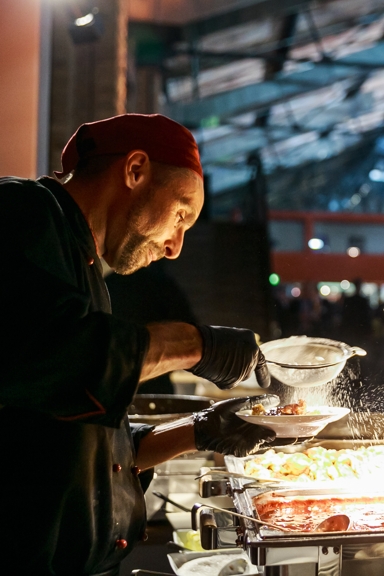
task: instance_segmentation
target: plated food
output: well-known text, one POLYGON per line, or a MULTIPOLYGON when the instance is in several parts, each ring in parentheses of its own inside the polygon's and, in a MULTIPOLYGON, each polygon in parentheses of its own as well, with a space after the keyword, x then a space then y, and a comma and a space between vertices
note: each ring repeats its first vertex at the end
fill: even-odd
POLYGON ((293 404, 267 409, 261 403, 256 405, 251 409, 244 409, 236 412, 237 416, 250 423, 268 427, 274 430, 277 436, 282 438, 303 437, 301 438, 316 436, 327 424, 338 420, 348 414, 350 410, 347 408, 335 408, 327 406, 307 406, 304 400, 300 400, 293 404))
POLYGON ((313 447, 298 453, 288 454, 271 449, 244 462, 244 472, 248 475, 264 479, 280 479, 303 484, 309 484, 313 482, 324 482, 346 480, 362 480, 366 478, 382 478, 384 471, 384 445, 369 446, 356 449, 345 449, 339 450, 320 447, 313 447))
POLYGON ((269 410, 264 407, 263 404, 257 404, 252 407, 252 415, 265 415, 269 416, 288 415, 307 415, 320 414, 319 409, 315 408, 308 408, 305 400, 299 399, 297 403, 289 404, 270 409, 269 410))

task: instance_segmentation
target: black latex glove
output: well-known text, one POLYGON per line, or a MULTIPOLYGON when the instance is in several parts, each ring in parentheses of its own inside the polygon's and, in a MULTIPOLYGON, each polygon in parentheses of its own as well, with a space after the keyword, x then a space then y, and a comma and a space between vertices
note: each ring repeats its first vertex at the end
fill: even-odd
POLYGON ((264 356, 256 343, 255 335, 251 330, 235 328, 202 325, 197 327, 201 333, 203 341, 203 352, 201 360, 189 371, 216 384, 221 389, 229 389, 234 387, 251 376, 254 370, 259 387, 266 388, 270 385, 270 377, 264 356))
POLYGON ((255 405, 261 403, 267 408, 278 405, 280 400, 276 395, 263 395, 250 397, 235 398, 218 402, 208 408, 194 414, 194 430, 196 449, 201 450, 211 450, 225 455, 231 454, 237 457, 243 457, 256 452, 264 442, 269 442, 274 440, 276 436, 273 430, 246 422, 234 414, 243 408, 250 409, 255 405))

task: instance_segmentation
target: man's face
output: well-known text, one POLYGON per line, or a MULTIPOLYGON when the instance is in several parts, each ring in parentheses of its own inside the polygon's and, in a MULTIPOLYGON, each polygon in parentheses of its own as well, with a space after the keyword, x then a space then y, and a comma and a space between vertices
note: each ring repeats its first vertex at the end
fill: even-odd
POLYGON ((169 183, 159 184, 152 180, 146 188, 140 191, 140 193, 131 204, 127 215, 125 236, 117 253, 113 267, 118 274, 130 274, 143 267, 147 266, 153 261, 158 260, 164 257, 172 259, 177 258, 181 251, 185 232, 194 224, 202 208, 203 202, 203 184, 201 179, 192 171, 182 172, 174 175, 169 183))

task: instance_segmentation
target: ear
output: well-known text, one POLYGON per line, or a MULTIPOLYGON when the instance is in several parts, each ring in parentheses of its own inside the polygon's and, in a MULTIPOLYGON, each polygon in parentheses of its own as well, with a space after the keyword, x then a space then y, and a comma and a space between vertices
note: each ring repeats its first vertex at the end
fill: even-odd
POLYGON ((141 150, 134 150, 126 155, 124 177, 126 186, 131 189, 134 189, 137 185, 142 183, 150 177, 150 161, 147 153, 141 150))

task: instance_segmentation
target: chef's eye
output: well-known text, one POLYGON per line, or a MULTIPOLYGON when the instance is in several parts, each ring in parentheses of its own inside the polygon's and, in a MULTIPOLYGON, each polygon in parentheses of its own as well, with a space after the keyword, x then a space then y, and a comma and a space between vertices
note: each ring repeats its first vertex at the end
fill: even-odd
POLYGON ((179 212, 177 215, 177 223, 181 223, 185 221, 184 220, 185 218, 183 213, 179 212))

